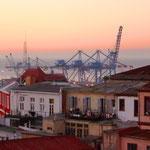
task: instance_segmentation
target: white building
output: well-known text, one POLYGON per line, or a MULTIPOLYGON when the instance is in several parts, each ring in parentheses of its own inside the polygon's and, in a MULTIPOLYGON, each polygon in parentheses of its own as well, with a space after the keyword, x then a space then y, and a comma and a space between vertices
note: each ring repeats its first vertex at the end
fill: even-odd
POLYGON ((119 94, 116 95, 118 95, 117 98, 117 113, 118 119, 122 120, 123 121, 138 121, 138 95, 136 89, 131 88, 129 89, 128 89, 124 91, 119 94))
POLYGON ((62 101, 61 88, 65 86, 67 83, 61 84, 53 84, 49 82, 41 82, 43 83, 39 83, 30 85, 20 86, 11 90, 11 110, 13 115, 20 114, 20 115, 37 116, 44 116, 42 117, 48 116, 54 114, 62 113, 62 101))

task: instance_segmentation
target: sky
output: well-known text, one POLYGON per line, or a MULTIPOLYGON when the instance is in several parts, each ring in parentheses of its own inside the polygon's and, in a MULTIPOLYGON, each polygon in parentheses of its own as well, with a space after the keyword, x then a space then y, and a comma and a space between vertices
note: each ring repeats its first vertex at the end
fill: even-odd
POLYGON ((0 0, 0 50, 1 54, 12 52, 17 57, 17 53, 21 54, 23 50, 23 44, 26 34, 26 38, 28 49, 28 55, 34 56, 49 57, 59 57, 68 55, 72 56, 77 50, 81 49, 87 52, 94 52, 97 48, 104 51, 114 48, 119 27, 121 25, 123 26, 123 30, 119 55, 121 59, 126 58, 132 59, 132 57, 139 59, 140 58, 148 58, 150 53, 150 17, 149 19, 150 11, 150 0, 0 0))

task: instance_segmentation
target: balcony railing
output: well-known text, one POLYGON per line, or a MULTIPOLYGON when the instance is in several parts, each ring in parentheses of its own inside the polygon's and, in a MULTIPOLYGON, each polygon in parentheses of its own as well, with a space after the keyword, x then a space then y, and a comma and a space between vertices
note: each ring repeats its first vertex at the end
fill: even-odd
POLYGON ((99 121, 104 120, 110 120, 116 118, 116 115, 113 113, 96 112, 93 112, 89 110, 84 113, 82 112, 78 109, 77 109, 73 111, 71 111, 65 115, 67 116, 65 117, 72 119, 87 120, 99 121))

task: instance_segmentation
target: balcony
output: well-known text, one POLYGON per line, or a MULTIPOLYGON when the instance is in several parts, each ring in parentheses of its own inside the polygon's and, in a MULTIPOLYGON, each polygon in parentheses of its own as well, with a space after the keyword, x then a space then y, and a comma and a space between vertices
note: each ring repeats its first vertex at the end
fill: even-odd
POLYGON ((73 110, 66 114, 65 117, 69 119, 85 120, 98 121, 109 120, 117 118, 116 117, 116 115, 112 113, 97 112, 93 112, 90 110, 88 110, 84 113, 79 110, 80 109, 76 109, 74 110, 73 110))

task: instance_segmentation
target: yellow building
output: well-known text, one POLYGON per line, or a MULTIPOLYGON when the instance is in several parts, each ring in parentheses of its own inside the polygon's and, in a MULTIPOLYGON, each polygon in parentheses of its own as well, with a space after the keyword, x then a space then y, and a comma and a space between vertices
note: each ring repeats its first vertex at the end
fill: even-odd
POLYGON ((63 89, 62 103, 63 107, 63 112, 67 113, 71 113, 77 110, 80 114, 84 115, 85 114, 89 111, 94 114, 95 113, 101 114, 103 113, 112 114, 116 114, 117 112, 118 107, 117 94, 118 94, 129 88, 130 88, 139 84, 139 82, 123 81, 111 81, 111 80, 99 85, 98 85, 90 87, 76 87, 72 88, 68 87, 63 89))
POLYGON ((64 117, 66 116, 59 114, 61 115, 55 115, 45 118, 44 117, 43 124, 43 130, 48 133, 53 134, 70 134, 68 135, 72 134, 76 136, 77 137, 82 138, 92 136, 98 137, 102 136, 103 132, 104 131, 114 129, 116 126, 113 121, 114 120, 97 121, 93 121, 89 119, 85 120, 79 118, 73 119, 74 118, 64 117))

